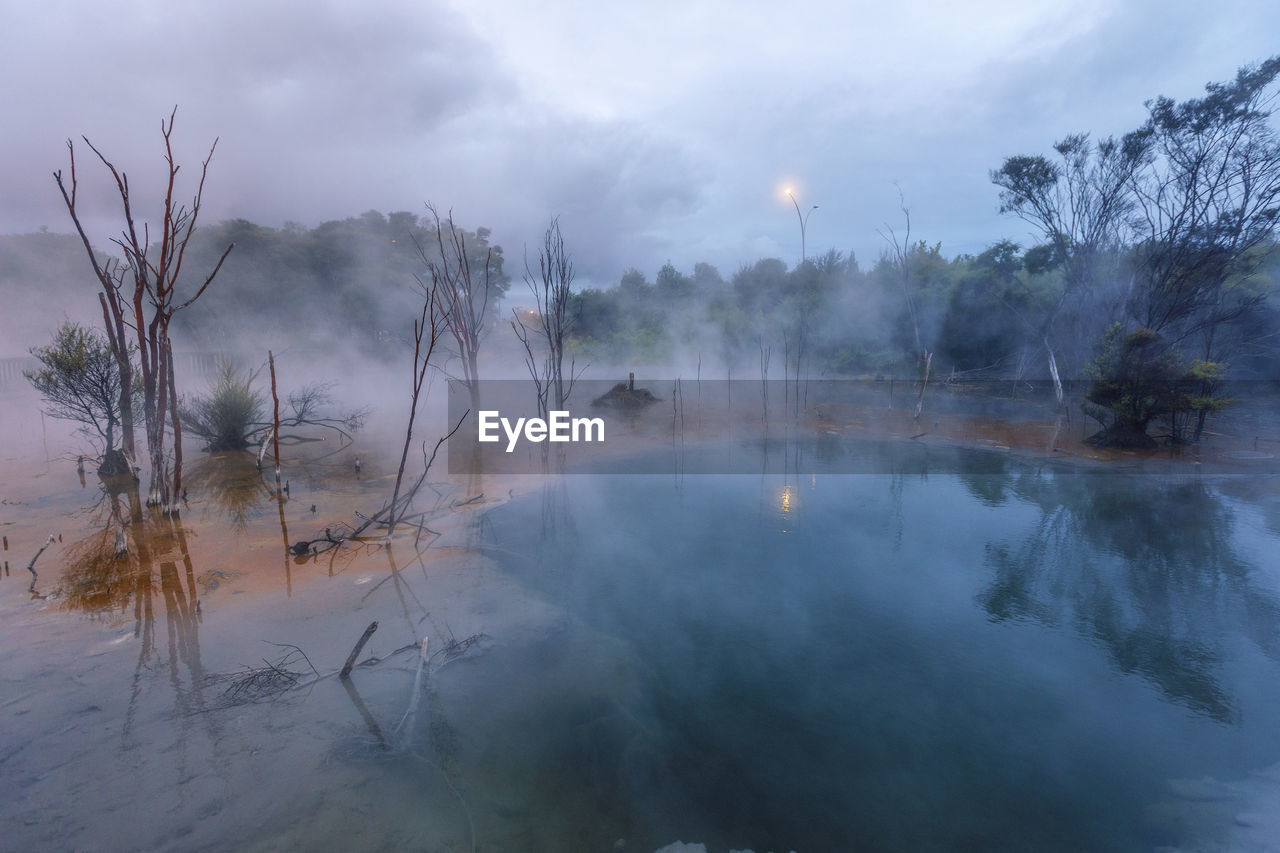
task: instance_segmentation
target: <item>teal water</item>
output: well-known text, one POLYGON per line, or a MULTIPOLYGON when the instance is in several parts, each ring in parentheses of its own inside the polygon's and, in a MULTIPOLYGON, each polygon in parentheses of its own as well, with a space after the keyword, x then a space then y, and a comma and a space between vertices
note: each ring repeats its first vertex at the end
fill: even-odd
MULTIPOLYGON (((472 496, 506 490, 512 480, 478 478, 441 498, 444 538, 418 549, 412 536, 345 549, 330 562, 282 556, 280 514, 251 475, 252 496, 238 501, 235 482, 192 476, 193 507, 147 553, 88 572, 82 564, 113 541, 94 513, 70 463, 42 478, 24 506, 67 506, 65 539, 40 558, 41 599, 31 597, 23 568, 30 529, 8 527, 14 573, 0 585, 0 634, 16 652, 0 659, 0 850, 256 850, 657 851, 679 840, 725 850, 1280 850, 1280 495, 1275 477, 1206 477, 1168 463, 1160 476, 1110 466, 1092 470, 910 442, 875 444, 830 439, 717 447, 753 475, 681 475, 671 459, 638 459, 619 469, 667 474, 589 474, 521 481, 522 496, 487 511, 472 496), (226 692, 242 675, 288 653, 298 686, 248 699, 226 692), (381 624, 348 682, 332 677, 372 621, 381 624), (429 664, 416 650, 429 638, 429 664)), ((338 490, 315 488, 300 468, 286 513, 293 539, 337 516, 338 490)))
MULTIPOLYGON (((1236 812, 1258 806, 1228 802, 1204 809, 1195 785, 1234 784, 1280 762, 1280 504, 1274 480, 1109 473, 1031 463, 996 454, 951 450, 914 451, 887 474, 825 475, 823 457, 800 445, 787 468, 751 476, 571 476, 487 514, 484 538, 506 572, 544 601, 564 609, 635 664, 629 678, 578 687, 559 707, 553 693, 543 694, 525 728, 506 733, 511 742, 538 742, 510 770, 558 782, 539 787, 547 821, 586 800, 600 821, 635 849, 652 849, 679 838, 722 850, 974 849, 1126 850, 1225 842, 1236 812)), ((581 679, 601 680, 600 667, 590 667, 581 679)))

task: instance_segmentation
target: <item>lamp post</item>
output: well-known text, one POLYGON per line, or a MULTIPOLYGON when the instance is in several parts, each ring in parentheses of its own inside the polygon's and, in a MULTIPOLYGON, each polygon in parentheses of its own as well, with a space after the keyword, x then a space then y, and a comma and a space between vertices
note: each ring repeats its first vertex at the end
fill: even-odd
POLYGON ((800 226, 802 242, 802 265, 806 260, 806 238, 807 220, 814 210, 818 209, 819 205, 813 205, 811 209, 802 215, 797 201, 791 188, 787 188, 786 193, 792 202, 795 208, 800 226))

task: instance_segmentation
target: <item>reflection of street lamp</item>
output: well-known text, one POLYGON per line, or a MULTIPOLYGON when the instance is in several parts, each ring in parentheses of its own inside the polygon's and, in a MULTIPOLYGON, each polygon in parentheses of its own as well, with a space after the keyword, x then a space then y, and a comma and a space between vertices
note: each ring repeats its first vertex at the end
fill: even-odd
POLYGON ((813 205, 811 209, 802 216, 799 206, 792 189, 788 188, 786 193, 793 203, 795 207, 800 226, 802 241, 802 265, 806 259, 806 249, 805 242, 806 236, 807 220, 814 210, 818 209, 818 205, 813 205))

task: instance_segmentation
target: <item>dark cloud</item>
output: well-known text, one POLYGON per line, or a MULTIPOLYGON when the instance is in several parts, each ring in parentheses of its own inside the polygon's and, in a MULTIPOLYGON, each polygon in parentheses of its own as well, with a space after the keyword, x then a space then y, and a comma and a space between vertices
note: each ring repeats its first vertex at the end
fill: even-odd
MULTIPOLYGON (((786 10, 772 5, 665 2, 625 11, 552 0, 536 9, 517 3, 383 2, 164 4, 148 0, 108 5, 62 2, 10 7, 0 42, 0 72, 8 79, 5 123, 0 124, 0 232, 69 227, 49 174, 67 161, 63 141, 84 132, 132 173, 141 199, 158 197, 159 119, 180 103, 176 145, 190 173, 215 136, 221 137, 206 197, 208 217, 313 224, 371 209, 420 211, 424 200, 454 208, 463 223, 489 225, 514 261, 557 213, 586 279, 603 283, 633 264, 651 273, 668 258, 685 269, 704 259, 729 270, 764 253, 798 260, 798 228, 780 185, 795 179, 805 202, 822 204, 810 221, 809 248, 852 250, 869 262, 883 247, 875 229, 899 218, 896 182, 911 205, 916 234, 951 251, 977 251, 1001 236, 1021 237, 1019 223, 1000 219, 986 172, 1011 153, 1044 150, 1067 131, 1122 132, 1141 120, 1143 100, 1162 92, 1185 98, 1271 49, 1267 36, 1280 28, 1280 14, 1262 4, 1233 0, 1210 16, 1190 3, 1055 1, 1038 6, 991 0, 961 9, 919 3, 910 10, 817 3, 786 10)), ((85 203, 105 238, 117 204, 100 174, 82 162, 85 203)))

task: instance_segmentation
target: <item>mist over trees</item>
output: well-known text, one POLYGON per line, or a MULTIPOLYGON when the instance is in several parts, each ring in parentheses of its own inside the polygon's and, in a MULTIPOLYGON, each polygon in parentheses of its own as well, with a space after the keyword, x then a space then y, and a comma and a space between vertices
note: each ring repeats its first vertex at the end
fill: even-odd
MULTIPOLYGON (((434 220, 424 206, 423 216, 405 210, 384 214, 371 210, 358 216, 322 223, 309 229, 292 222, 275 229, 239 218, 204 228, 191 251, 201 260, 223 243, 235 241, 237 249, 224 272, 226 278, 202 306, 204 314, 189 332, 205 346, 216 350, 218 340, 239 340, 246 324, 255 331, 289 340, 320 343, 336 334, 366 354, 392 358, 407 337, 403 319, 418 314, 421 296, 414 287, 415 276, 424 274, 424 255, 443 270, 445 264, 434 220)), ((451 221, 446 220, 443 244, 451 270, 458 265, 450 240, 462 241, 468 266, 478 278, 487 268, 489 301, 498 303, 511 282, 504 270, 502 248, 490 242, 490 230, 480 227, 471 232, 459 226, 450 235, 451 221)))
MULTIPOLYGON (((1053 380, 1062 406, 1080 407, 1100 421, 1104 440, 1140 444, 1153 418, 1168 417, 1173 438, 1199 438, 1207 416, 1229 404, 1228 379, 1277 379, 1280 354, 1276 227, 1280 219, 1280 148, 1272 115, 1280 69, 1280 56, 1242 69, 1232 81, 1208 84, 1203 98, 1154 98, 1140 127, 1119 136, 1066 135, 1045 154, 1013 154, 990 173, 1002 212, 1030 227, 1029 241, 999 240, 977 254, 952 255, 909 231, 892 235, 871 265, 861 265, 851 252, 812 253, 795 267, 776 257, 748 261, 729 273, 703 262, 682 270, 669 262, 653 272, 630 268, 606 286, 565 287, 553 298, 510 291, 502 250, 485 227, 467 230, 425 206, 423 214, 373 211, 307 228, 292 222, 276 228, 238 219, 203 226, 188 242, 185 263, 197 269, 220 269, 218 286, 203 296, 199 316, 174 313, 173 325, 193 349, 212 351, 279 340, 322 346, 336 337, 366 355, 392 361, 408 342, 404 318, 418 314, 420 295, 411 283, 425 272, 446 286, 447 314, 459 324, 436 351, 441 371, 470 380, 478 376, 479 341, 493 341, 490 358, 552 360, 607 370, 625 366, 705 366, 706 375, 754 375, 771 356, 774 375, 921 378, 928 365, 937 379, 1053 380), (554 346, 524 347, 516 339, 552 314, 558 318, 554 346), (1060 383, 1078 383, 1074 397, 1063 400, 1060 383)), ((40 287, 53 298, 84 301, 84 246, 66 235, 40 233, 0 238, 0 281, 40 287)), ((117 263, 109 248, 93 247, 101 266, 117 263)))
MULTIPOLYGON (((1088 370, 1093 384, 1087 396, 1104 427, 1098 443, 1132 446, 1150 443, 1145 428, 1155 414, 1196 413, 1195 438, 1200 437, 1207 414, 1227 402, 1216 394, 1230 359, 1274 347, 1274 287, 1254 277, 1274 257, 1276 224, 1280 221, 1280 142, 1270 120, 1280 57, 1242 68, 1233 81, 1208 84, 1205 97, 1179 102, 1163 96, 1147 103, 1148 120, 1131 133, 1090 143, 1088 134, 1074 134, 1054 145, 1059 158, 1012 156, 991 177, 1002 190, 1002 208, 1035 225, 1045 240, 1044 248, 1059 272, 1058 297, 1041 316, 1046 350, 1052 360, 1056 340, 1097 342, 1098 355, 1088 370), (1063 319, 1063 308, 1069 303, 1084 309, 1063 319)), ((1184 438, 1175 418, 1172 437, 1184 438)))

